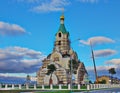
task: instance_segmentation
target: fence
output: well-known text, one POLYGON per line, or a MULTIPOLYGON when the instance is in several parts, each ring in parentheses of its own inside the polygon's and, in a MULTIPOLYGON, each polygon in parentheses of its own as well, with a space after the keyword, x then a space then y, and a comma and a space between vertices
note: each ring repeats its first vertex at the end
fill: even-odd
MULTIPOLYGON (((58 85, 54 85, 56 86, 52 85, 48 86, 42 85, 33 84, 35 85, 24 84, 26 85, 18 84, 0 84, 0 90, 12 90, 17 89, 18 90, 22 89, 29 90, 71 90, 71 87, 69 83, 67 86, 65 86, 60 84, 58 85)), ((77 84, 79 85, 74 86, 76 85, 72 86, 72 90, 92 90, 97 89, 112 88, 120 88, 120 84, 92 84, 81 86, 83 85, 77 84)))

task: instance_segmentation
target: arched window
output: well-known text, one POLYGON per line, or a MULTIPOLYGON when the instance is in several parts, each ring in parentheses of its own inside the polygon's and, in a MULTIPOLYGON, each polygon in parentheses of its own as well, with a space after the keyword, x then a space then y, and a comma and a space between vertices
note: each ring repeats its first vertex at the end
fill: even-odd
POLYGON ((58 41, 58 45, 61 45, 61 41, 58 41))
POLYGON ((59 33, 58 36, 61 37, 61 33, 59 33))

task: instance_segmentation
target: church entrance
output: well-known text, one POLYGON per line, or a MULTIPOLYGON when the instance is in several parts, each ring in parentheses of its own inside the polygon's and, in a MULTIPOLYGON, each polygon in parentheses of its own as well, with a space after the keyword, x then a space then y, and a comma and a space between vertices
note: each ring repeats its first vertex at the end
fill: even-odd
POLYGON ((44 84, 47 85, 54 84, 52 85, 57 85, 58 83, 58 79, 56 75, 54 74, 52 74, 52 78, 50 74, 49 77, 47 74, 44 78, 44 84), (50 77, 51 77, 51 78, 50 79, 50 77))

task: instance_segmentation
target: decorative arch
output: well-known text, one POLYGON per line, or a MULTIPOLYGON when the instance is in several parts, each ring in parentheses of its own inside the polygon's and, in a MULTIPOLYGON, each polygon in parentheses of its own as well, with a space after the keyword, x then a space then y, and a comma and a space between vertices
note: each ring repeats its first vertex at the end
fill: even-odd
POLYGON ((51 60, 54 61, 60 61, 62 59, 62 55, 58 52, 57 51, 51 54, 51 60))

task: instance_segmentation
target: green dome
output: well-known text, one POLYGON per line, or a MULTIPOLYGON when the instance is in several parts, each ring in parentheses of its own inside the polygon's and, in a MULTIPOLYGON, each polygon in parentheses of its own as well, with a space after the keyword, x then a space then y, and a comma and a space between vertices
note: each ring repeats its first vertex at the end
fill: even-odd
POLYGON ((64 34, 68 34, 69 36, 69 32, 67 32, 64 24, 64 16, 63 14, 60 18, 61 24, 60 22, 60 26, 57 33, 56 34, 60 32, 64 34))
POLYGON ((68 32, 67 32, 65 27, 64 24, 60 24, 60 26, 58 32, 62 32, 64 34, 68 34, 68 32))

